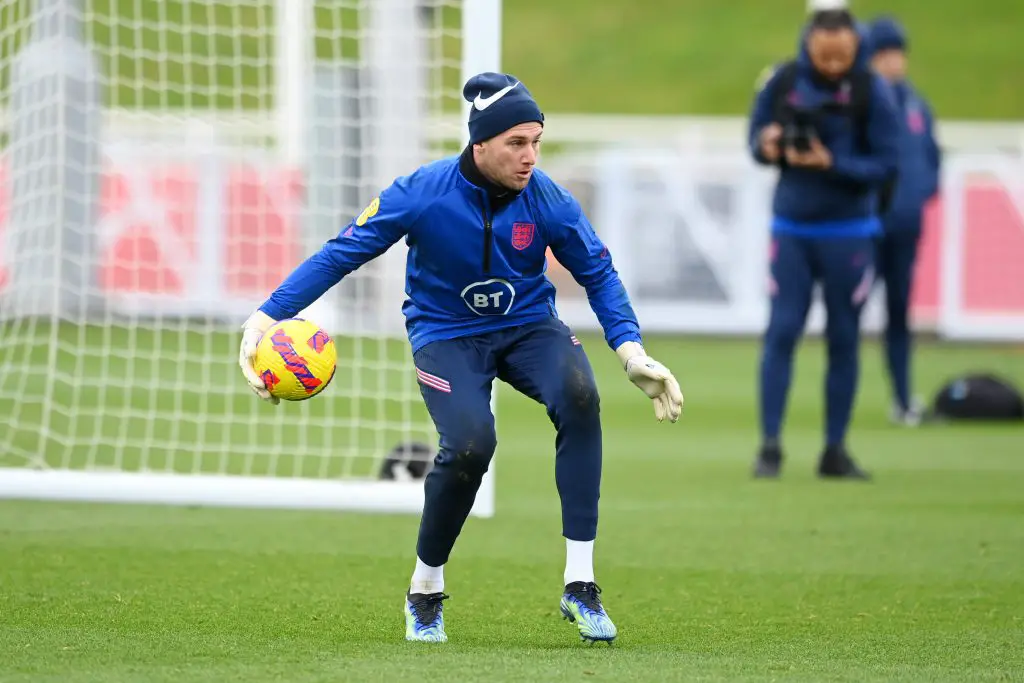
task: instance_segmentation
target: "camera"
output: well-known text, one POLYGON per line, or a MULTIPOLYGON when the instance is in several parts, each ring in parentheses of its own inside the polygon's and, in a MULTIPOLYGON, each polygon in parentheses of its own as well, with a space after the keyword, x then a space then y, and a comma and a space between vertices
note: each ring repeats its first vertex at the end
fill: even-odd
POLYGON ((818 112, 814 110, 789 108, 783 124, 783 131, 780 143, 783 151, 788 148, 792 148, 801 153, 805 153, 811 151, 811 140, 818 136, 816 122, 818 112))

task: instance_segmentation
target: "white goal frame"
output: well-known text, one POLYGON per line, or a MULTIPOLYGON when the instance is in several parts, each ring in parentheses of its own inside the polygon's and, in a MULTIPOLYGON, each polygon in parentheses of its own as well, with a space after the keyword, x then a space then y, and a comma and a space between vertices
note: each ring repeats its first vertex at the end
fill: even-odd
MULTIPOLYGON (((423 482, 296 478, 223 474, 185 474, 49 468, 39 460, 24 468, 0 467, 0 499, 34 499, 38 500, 263 508, 322 509, 396 513, 420 513, 424 499, 423 482)), ((301 156, 306 141, 302 137, 308 86, 308 63, 312 50, 309 30, 314 0, 277 0, 277 37, 275 65, 278 87, 275 117, 282 154, 291 161, 301 156)), ((500 70, 502 0, 461 0, 461 72, 463 84, 474 73, 500 70)), ((477 495, 471 515, 491 518, 495 512, 494 464, 493 460, 477 495)), ((409 4, 407 0, 373 0, 380 3, 409 4)), ((491 403, 494 413, 495 398, 492 393, 491 403)), ((401 300, 394 300, 396 310, 401 300)))

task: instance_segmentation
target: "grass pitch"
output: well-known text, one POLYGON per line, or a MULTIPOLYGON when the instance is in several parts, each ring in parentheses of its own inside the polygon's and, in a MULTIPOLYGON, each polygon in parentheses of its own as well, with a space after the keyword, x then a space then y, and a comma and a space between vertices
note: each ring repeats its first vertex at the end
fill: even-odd
MULTIPOLYGON (((470 519, 446 573, 448 645, 406 644, 400 604, 412 564, 417 519, 399 516, 1 502, 0 515, 0 679, 6 683, 37 681, 451 681, 1024 681, 1024 432, 1021 428, 940 426, 910 432, 886 424, 887 399, 875 344, 865 346, 861 393, 850 445, 877 479, 871 484, 818 482, 812 474, 820 443, 822 346, 809 341, 800 354, 786 437, 789 457, 783 481, 754 483, 747 475, 756 440, 754 390, 757 346, 749 341, 650 339, 648 348, 680 376, 688 401, 680 424, 658 425, 648 402, 624 377, 600 339, 585 337, 602 389, 607 452, 596 569, 608 608, 621 633, 613 648, 584 646, 558 614, 563 552, 553 480, 552 431, 541 408, 503 388, 499 395, 498 515, 492 520, 470 519)), ((920 388, 927 393, 960 369, 989 368, 1024 382, 1024 355, 1017 349, 924 345, 917 359, 920 388)))
MULTIPOLYGON (((748 115, 758 76, 765 67, 794 55, 800 29, 806 18, 806 0, 646 0, 642 2, 577 0, 504 0, 502 22, 502 68, 524 80, 548 112, 672 115, 748 115)), ((85 3, 85 29, 88 42, 95 47, 108 103, 117 107, 259 109, 272 107, 274 96, 274 0, 91 0, 85 3)), ((1024 119, 1024 90, 1020 86, 1020 27, 1024 21, 1024 5, 1017 0, 989 0, 967 3, 956 0, 852 0, 851 7, 865 21, 883 12, 897 16, 908 28, 912 53, 912 77, 944 119, 1024 119)), ((368 8, 369 2, 315 0, 311 41, 318 60, 358 59, 361 46, 360 8, 368 8)), ((449 67, 444 76, 453 96, 444 103, 454 111, 462 107, 458 40, 454 36, 460 20, 459 2, 430 2, 441 11, 440 23, 454 32, 441 43, 449 67)), ((0 2, 0 57, 12 54, 29 36, 28 2, 0 2)), ((0 101, 6 87, 9 70, 0 64, 0 101)))

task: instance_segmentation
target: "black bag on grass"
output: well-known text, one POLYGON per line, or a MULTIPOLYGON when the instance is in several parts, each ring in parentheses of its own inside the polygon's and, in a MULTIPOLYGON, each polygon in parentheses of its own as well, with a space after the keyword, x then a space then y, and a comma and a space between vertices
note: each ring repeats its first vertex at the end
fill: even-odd
POLYGON ((941 388, 934 400, 933 410, 934 416, 940 419, 959 420, 1024 420, 1024 398, 1019 390, 1007 380, 992 374, 968 374, 951 380, 941 388))

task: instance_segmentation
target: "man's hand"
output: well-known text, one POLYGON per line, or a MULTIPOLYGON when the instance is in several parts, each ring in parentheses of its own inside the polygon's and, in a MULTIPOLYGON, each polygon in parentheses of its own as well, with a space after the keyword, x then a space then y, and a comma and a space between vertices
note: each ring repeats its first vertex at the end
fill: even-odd
POLYGON ((661 423, 667 416, 672 423, 677 421, 681 414, 684 399, 678 382, 672 374, 665 366, 646 355, 645 351, 639 343, 630 341, 620 345, 616 350, 629 379, 653 401, 656 418, 661 423))
POLYGON ((270 394, 261 378, 254 369, 254 360, 258 343, 262 336, 276 321, 261 311, 256 310, 243 325, 243 333, 240 347, 239 364, 249 386, 258 397, 275 405, 279 403, 279 399, 270 394))
POLYGON ((759 136, 759 144, 760 150, 765 159, 771 163, 778 161, 780 154, 779 144, 781 139, 783 130, 781 125, 777 123, 771 123, 761 129, 759 136))
POLYGON ((826 170, 832 167, 832 156, 828 149, 821 142, 817 137, 813 137, 810 142, 811 149, 806 152, 799 152, 793 148, 786 148, 786 161, 790 166, 807 168, 821 170, 826 170))

